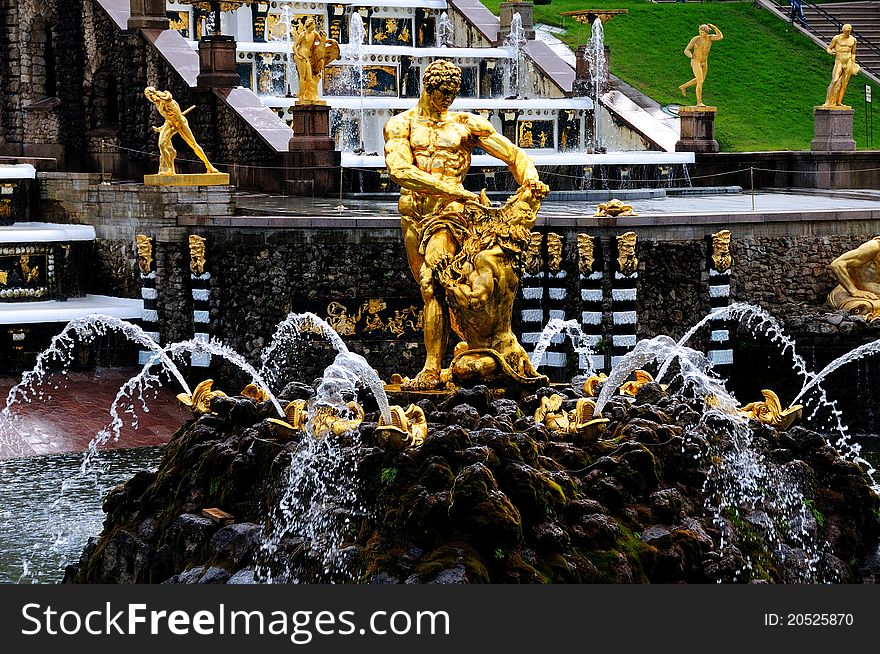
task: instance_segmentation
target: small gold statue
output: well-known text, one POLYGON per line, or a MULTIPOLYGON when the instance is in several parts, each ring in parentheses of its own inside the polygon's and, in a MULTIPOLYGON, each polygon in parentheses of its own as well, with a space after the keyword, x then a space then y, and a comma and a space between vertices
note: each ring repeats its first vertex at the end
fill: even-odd
POLYGON ((598 204, 594 216, 597 217, 634 216, 639 215, 634 211, 632 206, 625 204, 620 200, 615 198, 610 200, 607 202, 598 204))
POLYGON ((326 32, 317 30, 315 18, 311 16, 306 19, 301 32, 297 36, 293 46, 293 54, 297 69, 299 81, 299 90, 297 96, 296 105, 327 104, 319 99, 318 88, 326 64, 340 57, 340 49, 336 40, 326 38, 326 32))
POLYGON ((495 373, 521 383, 546 383, 546 377, 538 375, 510 327, 514 296, 532 240, 531 230, 541 201, 550 189, 539 180, 536 167, 523 151, 498 132, 488 120, 476 114, 448 111, 461 85, 461 68, 446 60, 436 60, 424 69, 423 90, 417 106, 389 119, 384 128, 386 163, 391 179, 401 186, 399 207, 406 251, 411 271, 419 284, 425 306, 423 330, 426 349, 425 367, 413 378, 402 385, 409 390, 430 390, 442 388, 441 369, 453 313, 456 331, 468 348, 458 356, 453 375, 486 380, 495 373), (505 162, 520 187, 501 209, 492 207, 484 192, 479 195, 463 188, 475 146, 505 162))
POLYGON ((786 430, 797 420, 802 416, 803 409, 802 405, 795 405, 783 410, 778 396, 770 389, 761 390, 765 402, 753 402, 746 405, 739 410, 740 414, 781 430, 786 430))
POLYGON ((149 275, 152 269, 153 258, 152 253, 153 246, 151 238, 140 233, 136 238, 137 261, 142 275, 149 275))
POLYGON ((694 85, 698 108, 707 106, 702 102, 702 94, 703 84, 706 78, 708 69, 708 58, 712 43, 723 39, 723 33, 714 25, 710 23, 699 25, 699 35, 692 38, 684 50, 684 54, 690 59, 694 77, 689 81, 679 86, 682 95, 686 97, 686 89, 694 85))
POLYGON ((637 235, 635 232, 627 232, 616 237, 618 249, 618 256, 617 260, 619 271, 624 275, 629 276, 637 271, 639 262, 636 255, 637 235))
POLYGON ((583 439, 592 440, 598 437, 605 429, 610 420, 595 413, 596 404, 592 399, 584 398, 579 398, 574 409, 569 412, 563 411, 562 406, 564 400, 563 396, 555 393, 551 395, 542 397, 534 416, 535 421, 555 431, 578 436, 583 439))
POLYGON ((202 148, 196 141, 185 115, 193 110, 195 105, 183 112, 169 91, 159 91, 155 87, 149 86, 144 89, 144 94, 155 106, 159 114, 166 120, 162 127, 152 127, 159 135, 158 144, 160 153, 158 174, 145 176, 145 185, 190 185, 197 184, 210 185, 229 184, 229 175, 219 171, 211 164, 202 148), (178 134, 192 149, 195 154, 205 165, 207 172, 203 175, 177 175, 175 168, 175 158, 177 153, 172 144, 172 138, 178 134))
POLYGON ((387 423, 381 415, 375 433, 379 441, 385 449, 398 451, 407 448, 420 446, 427 436, 428 427, 426 417, 423 410, 414 404, 410 404, 405 411, 401 406, 394 405, 390 406, 391 423, 387 423))
POLYGON ((568 432, 570 425, 569 414, 561 408, 565 397, 555 393, 551 395, 542 397, 539 405, 534 414, 534 420, 554 430, 568 432))
POLYGON ((204 274, 205 260, 205 238, 195 235, 190 235, 188 240, 190 253, 190 268, 192 275, 198 277, 204 274))
POLYGON ((827 53, 835 57, 835 61, 832 73, 832 78, 827 90, 825 103, 820 107, 827 108, 848 109, 852 108, 843 104, 844 96, 849 79, 860 71, 860 67, 856 60, 856 49, 857 41, 852 35, 852 26, 848 24, 843 24, 841 33, 833 37, 832 41, 826 49, 827 53))
POLYGON ((635 370, 633 374, 635 378, 635 381, 628 381, 620 386, 619 390, 622 395, 629 395, 635 397, 640 389, 647 384, 653 382, 654 380, 653 376, 645 370, 635 370))
POLYGON ((226 394, 221 391, 212 390, 213 379, 206 379, 197 385, 191 395, 184 393, 177 394, 177 399, 193 413, 201 415, 211 412, 211 401, 216 397, 226 397, 226 394))
POLYGON ((712 234, 712 264, 717 272, 724 272, 730 269, 732 265, 732 258, 730 248, 731 234, 729 230, 722 230, 712 234))
POLYGON ((869 323, 880 319, 880 235, 843 254, 831 262, 829 268, 839 283, 829 294, 827 300, 831 307, 864 317, 869 323))
POLYGON ((603 373, 594 374, 591 375, 584 381, 582 389, 585 394, 590 397, 597 397, 599 393, 599 388, 607 379, 607 375, 603 373))
POLYGON ((252 399, 257 402, 264 402, 270 400, 270 394, 265 388, 253 383, 248 383, 239 395, 252 399))
POLYGON ((585 233, 578 233, 577 238, 578 262, 579 272, 583 275, 589 275, 593 272, 593 268, 595 261, 595 243, 592 236, 585 233))

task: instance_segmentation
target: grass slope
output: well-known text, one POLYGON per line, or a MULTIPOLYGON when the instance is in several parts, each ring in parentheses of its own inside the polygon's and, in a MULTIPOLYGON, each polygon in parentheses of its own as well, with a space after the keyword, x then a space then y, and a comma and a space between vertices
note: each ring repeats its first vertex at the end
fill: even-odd
MULTIPOLYGON (((690 65, 683 51, 689 40, 698 33, 697 25, 707 22, 717 24, 725 38, 714 44, 709 59, 709 70, 703 93, 704 103, 719 107, 716 119, 716 137, 723 151, 807 150, 813 135, 812 108, 823 103, 834 60, 813 42, 773 15, 749 2, 699 3, 655 3, 633 0, 552 0, 551 5, 535 5, 534 22, 564 26, 568 31, 561 37, 573 48, 589 39, 590 28, 560 16, 561 12, 587 8, 629 9, 629 14, 616 16, 605 25, 605 43, 611 47, 611 71, 616 75, 662 104, 695 104, 693 87, 685 100, 677 87, 692 77, 690 65)), ((858 148, 866 147, 864 90, 867 78, 860 74, 850 80, 845 101, 856 109, 854 130, 858 148)), ((485 5, 497 14, 499 0, 483 0, 485 5)), ((880 103, 880 88, 873 84, 873 95, 880 103)), ((880 142, 879 123, 871 147, 880 142)))

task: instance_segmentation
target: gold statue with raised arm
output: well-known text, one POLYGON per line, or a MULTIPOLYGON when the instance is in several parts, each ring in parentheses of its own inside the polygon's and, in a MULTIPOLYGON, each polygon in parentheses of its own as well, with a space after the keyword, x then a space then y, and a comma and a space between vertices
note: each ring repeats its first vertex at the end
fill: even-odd
POLYGON ((453 382, 497 379, 521 385, 537 384, 547 379, 538 375, 510 328, 513 299, 531 242, 531 231, 540 202, 550 190, 539 180, 536 168, 525 152, 495 130, 488 120, 476 114, 448 111, 461 85, 461 69, 447 60, 437 60, 425 68, 423 90, 417 106, 389 119, 385 126, 385 160, 391 179, 401 187, 399 211, 408 260, 425 304, 423 327, 426 355, 424 366, 414 379, 404 381, 404 389, 423 390, 442 388, 441 363, 452 326, 465 342, 457 346, 450 374, 453 382), (505 162, 520 187, 503 207, 492 207, 485 193, 475 194, 462 186, 476 146, 505 162))
POLYGON ((296 105, 325 104, 318 96, 318 85, 322 77, 324 69, 327 63, 340 57, 340 49, 336 40, 326 38, 325 31, 317 31, 315 18, 311 16, 306 19, 302 30, 297 36, 293 46, 293 53, 299 80, 299 90, 297 96, 296 105))
POLYGON ((856 62, 856 49, 857 41, 852 35, 852 26, 848 24, 843 24, 841 33, 833 37, 832 41, 826 49, 827 53, 835 57, 835 61, 832 73, 832 78, 827 90, 825 103, 820 107, 825 108, 832 108, 847 109, 852 108, 842 104, 849 79, 860 71, 860 66, 856 62))
POLYGON ((160 154, 159 161, 159 171, 157 175, 145 175, 145 185, 224 185, 229 183, 229 174, 218 171, 210 162, 201 146, 197 143, 185 115, 195 109, 194 105, 183 112, 169 91, 159 91, 155 87, 149 86, 144 89, 144 96, 154 104, 158 112, 166 121, 161 127, 152 127, 159 134, 158 145, 160 154), (206 174, 178 174, 175 169, 175 158, 177 153, 171 141, 175 135, 179 135, 189 146, 206 167, 206 174))
POLYGON ((839 283, 828 295, 828 302, 833 308, 843 310, 853 314, 862 316, 871 323, 880 319, 880 235, 843 254, 830 263, 829 268, 839 283))
POLYGON ((686 97, 686 89, 694 85, 698 108, 706 106, 702 100, 702 94, 703 84, 706 78, 708 70, 708 58, 713 42, 723 40, 723 34, 714 24, 704 24, 699 26, 699 34, 692 38, 684 50, 684 54, 691 60, 691 65, 694 76, 691 80, 679 86, 682 95, 686 97))

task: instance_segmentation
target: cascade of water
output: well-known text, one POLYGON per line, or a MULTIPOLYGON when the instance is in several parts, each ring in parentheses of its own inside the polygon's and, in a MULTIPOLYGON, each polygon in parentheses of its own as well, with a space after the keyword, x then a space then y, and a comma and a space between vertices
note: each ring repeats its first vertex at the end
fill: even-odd
POLYGON ((364 103, 364 45, 366 37, 363 21, 360 12, 354 11, 351 15, 349 22, 349 48, 356 67, 356 76, 355 81, 360 99, 360 111, 358 129, 358 137, 355 141, 353 134, 354 130, 349 128, 351 145, 350 150, 364 150, 364 122, 365 118, 364 103))
POLYGON ((357 459, 347 455, 347 451, 356 449, 359 445, 358 433, 352 432, 344 439, 331 435, 321 439, 305 435, 292 455, 279 502, 274 507, 264 529, 255 567, 255 579, 265 583, 303 583, 350 578, 351 574, 341 548, 351 519, 347 516, 365 514, 365 509, 357 503, 357 459), (291 563, 291 557, 285 555, 300 552, 299 565, 291 563))
POLYGON ((327 339, 337 352, 338 367, 331 366, 328 370, 332 372, 331 378, 339 371, 342 377, 348 378, 348 373, 355 373, 363 383, 369 387, 375 398, 384 419, 390 423, 391 419, 388 400, 381 380, 378 375, 361 356, 350 352, 339 334, 323 319, 311 312, 299 313, 291 313, 277 327, 269 346, 261 354, 262 365, 261 373, 273 383, 277 383, 280 372, 280 367, 284 362, 284 354, 295 351, 301 335, 305 332, 318 334, 327 339))
POLYGON ((509 32, 504 39, 503 46, 511 54, 508 63, 508 73, 504 77, 504 98, 516 97, 518 99, 523 97, 523 56, 522 49, 526 41, 524 29, 522 25, 522 19, 519 12, 515 12, 512 17, 509 32))
MULTIPOLYGON (((804 397, 805 409, 811 402, 815 402, 815 407, 807 417, 808 420, 815 418, 819 411, 825 408, 829 413, 829 424, 839 435, 836 445, 843 455, 866 467, 868 476, 875 485, 874 475, 875 471, 868 461, 860 456, 860 446, 852 442, 847 434, 848 428, 843 421, 843 415, 836 402, 828 399, 826 391, 820 383, 824 377, 849 361, 856 360, 880 350, 880 345, 875 347, 870 343, 860 347, 832 362, 818 374, 809 370, 805 361, 796 351, 795 341, 786 335, 782 327, 775 318, 758 306, 742 303, 733 303, 725 307, 721 307, 712 311, 684 334, 677 344, 684 345, 702 328, 713 319, 734 320, 745 327, 754 336, 762 335, 769 338, 770 342, 778 346, 782 355, 788 353, 791 358, 793 370, 804 379, 804 385, 791 404, 795 404, 804 397), (814 395, 806 396, 809 390, 815 390, 814 395)), ((673 359, 667 359, 661 366, 657 378, 658 382, 662 379, 673 359)))
POLYGON ((38 385, 42 383, 49 372, 48 364, 54 361, 60 364, 62 373, 66 372, 73 359, 73 347, 77 339, 81 342, 89 342, 112 331, 119 332, 129 340, 153 352, 156 359, 153 364, 161 364, 164 370, 173 375, 180 385, 188 393, 192 393, 180 371, 159 345, 140 327, 122 319, 100 314, 91 314, 69 322, 59 334, 53 337, 48 347, 38 355, 33 369, 24 373, 20 382, 11 388, 7 396, 6 405, 0 414, 7 417, 11 412, 11 408, 17 401, 30 402, 35 398, 42 401, 50 399, 38 385))
POLYGON ((565 333, 571 340, 576 355, 581 356, 587 361, 589 368, 583 373, 588 375, 593 371, 591 356, 593 352, 589 342, 589 338, 583 331, 577 320, 563 320, 559 318, 552 318, 544 327, 529 358, 531 363, 536 369, 542 364, 545 352, 551 343, 554 336, 560 333, 565 333))
MULTIPOLYGON (((682 387, 680 392, 705 401, 712 397, 712 408, 706 408, 699 424, 687 430, 686 435, 703 448, 709 470, 704 487, 707 509, 711 510, 722 533, 722 548, 724 527, 730 519, 743 517, 763 534, 775 556, 784 557, 786 551, 796 547, 804 552, 803 581, 824 581, 818 566, 825 545, 818 543, 812 531, 808 508, 795 472, 766 460, 752 445, 753 437, 746 418, 737 413, 737 401, 711 372, 710 364, 705 355, 682 345, 664 335, 641 341, 612 369, 603 385, 596 403, 596 413, 601 412, 612 395, 634 370, 644 368, 656 362, 677 359, 682 387)), ((754 564, 747 555, 745 569, 751 569, 754 564)))
POLYGON ((436 37, 437 45, 443 47, 449 47, 453 45, 454 30, 452 22, 445 11, 440 14, 437 22, 436 33, 436 37))
POLYGON ((600 99, 607 82, 607 69, 604 46, 604 28, 600 19, 596 18, 591 24, 591 36, 584 54, 587 60, 592 82, 593 118, 593 137, 592 148, 593 152, 599 152, 602 145, 599 123, 600 105, 600 99))

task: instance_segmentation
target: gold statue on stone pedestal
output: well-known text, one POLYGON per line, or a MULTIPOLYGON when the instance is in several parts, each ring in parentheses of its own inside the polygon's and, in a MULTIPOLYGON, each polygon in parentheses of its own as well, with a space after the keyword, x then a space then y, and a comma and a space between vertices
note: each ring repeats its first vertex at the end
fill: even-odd
POLYGON ((828 303, 834 308, 864 317, 869 322, 880 320, 880 235, 843 254, 830 263, 829 268, 839 283, 828 295, 828 303))
POLYGON ((229 185, 229 175, 218 171, 209 161, 204 151, 196 141, 185 115, 195 108, 195 105, 182 112, 179 104, 174 100, 170 91, 159 91, 154 87, 150 86, 144 89, 144 94, 155 106, 158 112, 166 121, 162 126, 153 128, 159 135, 158 143, 160 154, 158 175, 145 175, 144 184, 150 186, 229 185), (177 153, 172 144, 172 138, 178 134, 192 149, 195 154, 206 165, 206 174, 176 174, 174 161, 177 153))
POLYGON ((510 328, 513 299, 529 250, 537 211, 549 188, 539 180, 536 168, 525 152, 495 130, 492 124, 480 115, 448 111, 461 85, 461 68, 447 61, 438 59, 425 68, 422 94, 416 107, 389 119, 385 126, 385 159, 391 179, 402 187, 399 205, 405 246, 412 273, 419 284, 424 304, 425 365, 413 380, 405 380, 402 387, 412 390, 441 389, 441 364, 451 326, 465 341, 457 347, 450 373, 453 382, 497 380, 522 385, 546 383, 546 377, 539 376, 510 328), (492 207, 484 192, 478 195, 465 189, 463 185, 475 146, 505 162, 520 187, 502 208, 492 207))
POLYGON ((318 88, 326 64, 340 57, 340 49, 336 40, 326 38, 325 31, 317 31, 315 18, 310 16, 305 22, 302 30, 297 36, 293 46, 293 54, 297 69, 299 81, 299 90, 297 96, 296 105, 327 104, 319 99, 318 88))
POLYGON ((686 97, 686 89, 694 85, 697 102, 696 106, 708 110, 715 109, 706 106, 702 101, 702 88, 708 72, 708 57, 713 42, 723 40, 723 34, 714 24, 704 24, 699 26, 699 34, 691 39, 683 53, 690 59, 694 77, 689 81, 679 86, 682 95, 686 97))
POLYGON ((848 24, 843 24, 841 33, 833 37, 832 41, 826 49, 827 53, 835 57, 835 62, 832 73, 832 78, 827 90, 825 103, 820 107, 827 109, 851 109, 851 107, 843 104, 843 100, 849 79, 860 71, 860 66, 856 62, 856 49, 857 41, 852 35, 852 26, 848 24))

